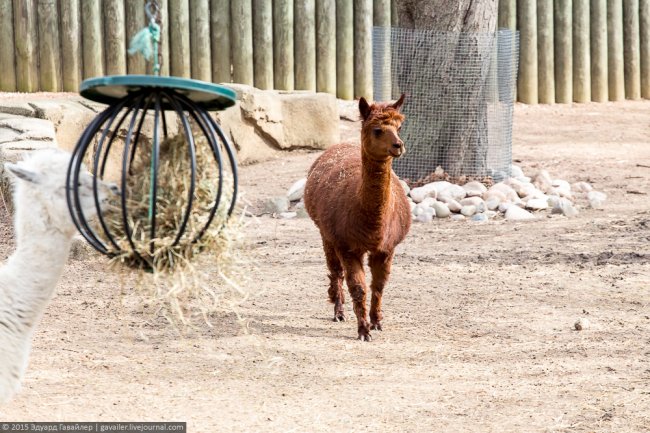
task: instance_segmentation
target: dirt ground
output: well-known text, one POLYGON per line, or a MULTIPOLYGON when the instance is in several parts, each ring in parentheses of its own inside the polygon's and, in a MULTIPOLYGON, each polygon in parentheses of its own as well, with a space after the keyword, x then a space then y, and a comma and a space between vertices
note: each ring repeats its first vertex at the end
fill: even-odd
MULTIPOLYGON (((213 318, 215 327, 199 329, 182 338, 163 322, 146 323, 140 310, 127 301, 131 289, 107 270, 104 258, 93 256, 70 262, 35 337, 29 368, 21 395, 0 410, 0 419, 18 421, 187 421, 189 432, 643 432, 650 429, 650 101, 619 103, 516 107, 513 156, 528 174, 544 167, 556 178, 587 181, 610 196, 603 211, 586 209, 573 219, 556 216, 526 223, 491 222, 484 224, 443 220, 426 225, 415 224, 396 254, 391 280, 384 295, 384 332, 375 332, 372 343, 357 342, 355 322, 333 323, 331 305, 326 302, 326 271, 319 236, 311 220, 252 219, 246 233, 256 264, 250 271, 250 298, 238 308, 244 323, 226 311, 213 318), (578 333, 572 326, 579 317, 588 317, 592 327, 578 333)), ((242 187, 249 201, 282 193, 307 170, 319 153, 291 153, 279 160, 242 168, 242 187)), ((13 249, 10 220, 4 219, 0 235, 0 254, 5 259, 13 249)), ((353 318, 350 304, 346 304, 348 318, 353 318)))

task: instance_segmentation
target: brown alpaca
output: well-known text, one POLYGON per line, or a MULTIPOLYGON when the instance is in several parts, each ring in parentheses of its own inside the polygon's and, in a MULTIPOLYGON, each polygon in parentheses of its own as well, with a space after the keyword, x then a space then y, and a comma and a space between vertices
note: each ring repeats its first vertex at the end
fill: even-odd
POLYGON ((342 282, 345 277, 358 325, 358 339, 366 341, 371 341, 370 329, 381 330, 382 313, 381 308, 382 294, 390 273, 395 248, 405 237, 409 230, 411 222, 410 207, 405 193, 391 167, 393 158, 401 156, 405 151, 404 143, 398 136, 404 117, 399 111, 404 101, 404 94, 395 104, 377 103, 371 105, 362 97, 358 103, 362 119, 361 145, 341 144, 331 147, 318 158, 310 169, 305 189, 304 200, 306 209, 320 231, 330 279, 329 294, 330 301, 334 303, 334 321, 345 320, 342 282), (370 324, 367 319, 366 298, 367 289, 363 264, 366 252, 372 276, 371 291, 370 324))

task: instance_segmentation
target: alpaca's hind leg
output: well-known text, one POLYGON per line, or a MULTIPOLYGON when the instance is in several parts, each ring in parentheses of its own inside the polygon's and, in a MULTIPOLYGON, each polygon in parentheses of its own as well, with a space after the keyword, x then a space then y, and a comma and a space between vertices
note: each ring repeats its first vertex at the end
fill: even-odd
POLYGON ((390 274, 393 256, 393 253, 376 252, 369 255, 369 265, 372 275, 371 289, 372 293, 370 313, 371 329, 382 330, 381 320, 384 318, 381 310, 383 290, 388 280, 390 274))
POLYGON ((334 321, 345 321, 344 305, 343 307, 345 301, 342 284, 344 276, 343 269, 341 262, 332 244, 324 240, 323 243, 329 275, 330 283, 328 291, 329 299, 334 305, 334 321))
POLYGON ((350 254, 341 258, 345 269, 345 274, 347 286, 353 302, 353 306, 358 325, 358 339, 364 341, 371 341, 369 324, 367 319, 366 298, 366 288, 365 275, 362 263, 362 257, 350 254))

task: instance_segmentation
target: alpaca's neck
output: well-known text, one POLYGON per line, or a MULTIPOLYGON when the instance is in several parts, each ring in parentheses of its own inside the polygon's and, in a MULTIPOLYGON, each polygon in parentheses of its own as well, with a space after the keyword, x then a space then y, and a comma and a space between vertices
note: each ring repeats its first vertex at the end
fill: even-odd
POLYGON ((381 161, 373 160, 366 155, 362 153, 362 180, 360 189, 361 207, 361 212, 365 224, 369 226, 376 226, 381 225, 385 216, 392 205, 391 200, 391 160, 381 161))
POLYGON ((36 315, 40 314, 51 297, 68 258, 73 232, 65 232, 52 226, 52 222, 47 219, 47 211, 43 208, 35 205, 28 209, 16 208, 15 224, 16 248, 2 269, 0 279, 6 284, 4 288, 11 293, 14 300, 18 300, 29 308, 36 315))

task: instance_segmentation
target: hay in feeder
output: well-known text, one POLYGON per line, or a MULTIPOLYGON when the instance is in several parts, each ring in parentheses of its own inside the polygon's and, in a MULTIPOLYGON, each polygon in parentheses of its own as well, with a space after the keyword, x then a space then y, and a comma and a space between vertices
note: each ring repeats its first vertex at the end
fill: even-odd
MULTIPOLYGON (((235 297, 229 296, 231 307, 234 299, 245 299, 247 294, 240 284, 247 261, 242 251, 242 220, 236 216, 239 212, 235 211, 231 220, 227 217, 233 194, 233 176, 224 156, 222 192, 213 220, 198 241, 193 242, 206 225, 218 191, 218 167, 207 139, 201 135, 196 138, 196 174, 192 208, 184 234, 179 242, 174 245, 188 202, 191 178, 191 163, 187 143, 183 134, 161 141, 160 147, 156 198, 156 238, 151 240, 151 144, 144 142, 139 144, 127 178, 127 186, 124 190, 128 212, 128 220, 135 249, 130 244, 124 227, 120 198, 116 197, 104 214, 104 219, 120 250, 111 249, 113 265, 123 265, 140 270, 136 286, 153 312, 163 315, 173 322, 192 323, 197 315, 207 320, 210 313, 223 306, 224 288, 235 297), (195 261, 202 252, 201 260, 195 261)), ((99 227, 97 233, 103 232, 99 227)))

